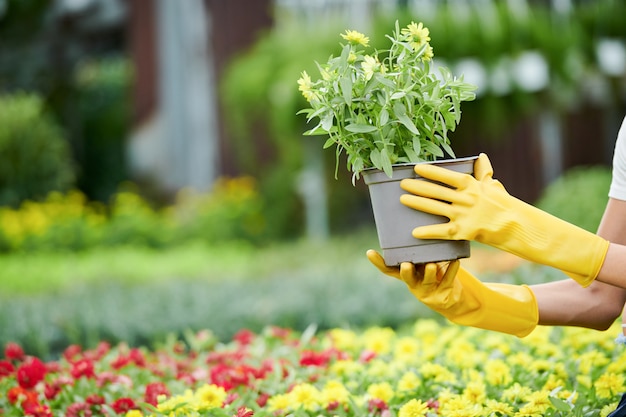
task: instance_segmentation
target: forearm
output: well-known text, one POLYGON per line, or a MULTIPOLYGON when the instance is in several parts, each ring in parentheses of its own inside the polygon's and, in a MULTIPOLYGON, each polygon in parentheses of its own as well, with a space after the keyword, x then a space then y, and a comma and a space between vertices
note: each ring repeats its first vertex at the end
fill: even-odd
POLYGON ((596 279, 600 281, 626 290, 626 246, 611 243, 602 266, 596 279))
POLYGON ((622 307, 626 301, 625 292, 608 284, 596 281, 584 288, 569 278, 561 281, 557 281, 529 286, 535 295, 538 305, 540 325, 553 325, 576 326, 590 328, 598 330, 605 330, 620 316, 622 307))

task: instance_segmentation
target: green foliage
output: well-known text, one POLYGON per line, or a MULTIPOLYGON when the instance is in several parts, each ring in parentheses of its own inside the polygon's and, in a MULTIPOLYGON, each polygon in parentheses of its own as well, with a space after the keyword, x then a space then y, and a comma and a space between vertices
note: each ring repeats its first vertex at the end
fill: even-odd
POLYGON ((306 71, 298 81, 303 96, 309 101, 310 107, 299 111, 307 115, 307 121, 316 120, 317 125, 304 134, 329 136, 324 149, 336 144, 337 164, 341 154, 346 153, 348 169, 354 173, 354 180, 359 178, 361 170, 372 167, 383 170, 388 176, 392 177, 392 164, 412 162, 432 161, 445 155, 454 156, 447 133, 454 131, 461 118, 461 102, 473 100, 475 87, 453 76, 446 67, 431 68, 433 54, 428 29, 413 22, 401 29, 396 21, 394 33, 386 36, 390 43, 389 48, 379 51, 366 52, 370 39, 358 32, 348 30, 342 37, 347 40, 339 56, 331 57, 327 63, 319 65, 320 79, 312 80, 306 71))
POLYGON ((19 341, 31 353, 45 355, 54 354, 72 342, 92 347, 98 340, 124 341, 133 345, 150 343, 170 333, 181 333, 186 329, 211 329, 222 341, 244 327, 259 331, 268 324, 303 329, 316 322, 320 327, 382 325, 398 326, 419 316, 432 317, 432 313, 414 299, 402 283, 380 274, 365 258, 365 250, 376 245, 375 231, 369 229, 347 236, 334 238, 325 244, 304 241, 288 242, 258 249, 239 244, 205 245, 160 251, 132 247, 80 254, 67 254, 65 259, 39 253, 1 259, 5 267, 0 272, 0 347, 10 340, 19 341), (28 268, 19 267, 27 258, 28 268), (48 283, 48 277, 59 280, 48 283))
POLYGON ((0 207, 0 251, 15 252, 82 250, 97 247, 117 247, 131 245, 152 248, 170 247, 198 240, 210 243, 239 240, 259 243, 265 240, 267 231, 265 219, 262 211, 264 204, 255 181, 248 177, 230 179, 224 178, 216 182, 212 191, 208 193, 196 193, 185 190, 181 191, 176 202, 168 207, 154 207, 130 184, 126 185, 115 194, 108 205, 88 200, 83 193, 76 191, 66 193, 52 192, 41 202, 26 200, 18 208, 0 207))
MULTIPOLYGON (((128 342, 132 345, 149 345, 169 334, 182 334, 187 330, 211 329, 220 340, 226 340, 243 328, 259 331, 268 325, 286 326, 302 331, 314 322, 321 329, 333 327, 357 328, 377 325, 397 328, 419 317, 442 319, 416 300, 401 282, 381 274, 365 258, 364 251, 377 245, 375 230, 366 229, 344 236, 336 236, 324 244, 307 241, 288 242, 260 248, 231 243, 219 245, 199 245, 160 251, 131 247, 68 255, 63 258, 38 253, 1 259, 0 286, 0 347, 10 340, 22 343, 28 352, 45 356, 54 355, 71 343, 94 347, 100 340, 128 342)), ((534 266, 499 274, 494 279, 500 282, 535 283, 554 279, 551 268, 534 266)))
POLYGON ((46 112, 42 99, 37 94, 18 93, 0 96, 0 205, 16 205, 26 199, 42 199, 52 190, 66 191, 73 183, 74 177, 70 152, 60 127, 46 112))
POLYGON ((76 117, 80 125, 81 146, 76 158, 81 168, 78 174, 77 187, 90 198, 99 201, 107 201, 117 190, 119 184, 128 179, 125 152, 126 142, 130 125, 131 103, 130 90, 132 74, 128 59, 119 57, 88 61, 77 68, 77 112, 76 117))
POLYGON ((569 170, 546 188, 536 203, 537 207, 573 224, 595 233, 602 217, 608 198, 608 192, 611 180, 611 169, 604 166, 591 166, 589 167, 577 167, 569 170))
MULTIPOLYGON (((613 0, 592 2, 577 2, 568 14, 556 13, 547 3, 475 2, 436 1, 436 6, 418 10, 392 9, 391 13, 372 15, 370 32, 371 46, 379 51, 389 47, 384 35, 397 19, 403 26, 418 18, 428 27, 433 38, 431 42, 437 61, 453 69, 466 58, 475 59, 487 72, 484 87, 477 91, 477 100, 464 103, 462 128, 451 134, 452 148, 462 142, 462 149, 472 149, 472 141, 487 139, 497 141, 509 137, 510 127, 547 105, 561 112, 587 97, 585 78, 591 73, 602 76, 597 63, 596 41, 604 36, 620 38, 626 37, 626 26, 619 23, 619 17, 624 15, 626 3, 613 0), (547 61, 550 82, 540 91, 527 91, 518 84, 514 72, 517 60, 523 51, 535 51, 547 61)), ((221 88, 221 97, 227 124, 240 169, 260 179, 262 189, 273 193, 271 200, 280 214, 272 230, 291 230, 298 215, 297 195, 292 180, 276 180, 274 173, 294 174, 301 169, 307 155, 304 141, 317 141, 316 137, 300 137, 306 128, 304 117, 295 116, 298 110, 307 106, 307 102, 298 91, 293 81, 305 70, 310 74, 317 70, 315 62, 327 62, 329 55, 338 56, 342 53, 336 37, 345 29, 345 23, 333 21, 309 26, 302 22, 282 22, 261 36, 253 47, 236 57, 225 70, 221 88)), ((333 180, 329 169, 327 188, 338 193, 331 203, 354 191, 333 180)), ((349 219, 353 211, 339 208, 332 219, 349 219)), ((614 88, 611 95, 604 95, 607 101, 621 101, 620 88, 614 88)))

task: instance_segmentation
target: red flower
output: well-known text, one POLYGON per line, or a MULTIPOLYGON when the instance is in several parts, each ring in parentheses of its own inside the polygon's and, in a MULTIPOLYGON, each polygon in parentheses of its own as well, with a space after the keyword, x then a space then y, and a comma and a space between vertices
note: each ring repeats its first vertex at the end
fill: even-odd
POLYGON ((32 388, 38 383, 44 379, 46 372, 46 368, 42 361, 34 357, 29 357, 26 361, 21 364, 17 370, 17 379, 20 386, 26 389, 32 388))
POLYGON ((388 409, 388 406, 386 402, 382 400, 377 398, 373 398, 368 401, 368 411, 372 412, 373 413, 382 412, 388 409))
POLYGON ((0 360, 0 380, 4 377, 12 375, 15 371, 15 369, 12 363, 7 360, 0 360))
POLYGON ((112 364, 110 364, 113 369, 118 370, 122 368, 131 363, 131 360, 129 356, 120 354, 115 360, 110 363, 112 364))
POLYGON ((46 362, 45 364, 47 372, 48 373, 58 373, 62 371, 61 366, 58 362, 50 361, 52 362, 46 362))
POLYGON ((62 388, 62 384, 50 384, 46 383, 44 388, 44 392, 45 398, 49 400, 53 399, 58 395, 62 388))
POLYGON ((257 405, 260 407, 265 407, 270 396, 269 394, 265 393, 260 393, 256 400, 257 405))
POLYGON ((253 411, 248 409, 244 406, 242 406, 237 409, 237 413, 235 417, 250 417, 254 415, 254 413, 253 411))
POLYGON ((158 403, 158 398, 160 395, 169 396, 171 395, 168 389, 164 383, 160 382, 155 382, 147 384, 145 391, 144 397, 144 401, 156 407, 158 403))
POLYGON ((91 394, 86 398, 85 402, 90 405, 103 405, 105 402, 105 398, 98 394, 91 394))
POLYGON ((63 353, 64 358, 69 362, 73 362, 75 357, 80 355, 82 352, 82 347, 79 345, 74 344, 67 347, 63 353))
POLYGON ((247 329, 243 329, 239 331, 233 336, 233 340, 237 341, 240 345, 244 346, 248 345, 254 340, 255 336, 255 334, 251 331, 247 329))
POLYGON ((7 399, 9 403, 14 405, 19 402, 37 402, 37 392, 27 390, 19 386, 16 386, 9 389, 7 393, 7 399))
POLYGON ((273 326, 271 329, 271 334, 272 336, 283 340, 287 340, 289 336, 290 336, 292 331, 290 329, 273 326))
POLYGON ((80 402, 76 403, 73 403, 68 406, 66 410, 65 417, 91 417, 93 414, 89 404, 80 402))
POLYGON ((110 343, 103 341, 101 341, 93 352, 92 359, 96 361, 100 360, 103 357, 110 351, 111 347, 110 343))
POLYGON ((52 417, 52 413, 47 405, 43 405, 35 401, 31 402, 23 403, 23 408, 25 416, 42 417, 52 417))
POLYGON ((136 409, 137 407, 134 401, 130 398, 126 397, 122 397, 114 401, 111 405, 114 411, 118 414, 123 414, 133 409, 136 409))
POLYGON ((144 354, 139 349, 135 348, 132 348, 129 355, 131 361, 137 366, 140 367, 144 367, 146 366, 146 362, 144 354))
POLYGON ((9 342, 5 345, 4 354, 6 359, 8 360, 21 361, 25 359, 25 354, 21 346, 14 342, 9 342))
POLYGON ((95 378, 94 364, 91 360, 83 358, 78 360, 72 364, 72 368, 70 372, 73 378, 78 379, 82 377, 89 378, 95 378))
POLYGON ((326 351, 322 352, 308 351, 303 351, 299 362, 300 366, 313 366, 322 367, 327 365, 330 359, 330 352, 326 351))
POLYGON ((373 351, 366 350, 362 352, 359 359, 361 363, 367 363, 376 357, 378 355, 373 351))

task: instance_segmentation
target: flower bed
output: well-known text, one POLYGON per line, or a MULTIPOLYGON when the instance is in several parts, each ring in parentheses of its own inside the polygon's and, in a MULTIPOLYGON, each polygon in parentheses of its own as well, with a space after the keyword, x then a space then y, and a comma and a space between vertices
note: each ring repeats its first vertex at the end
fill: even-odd
POLYGON ((28 355, 15 343, 8 344, 0 361, 0 416, 91 416, 120 414, 130 417, 146 415, 269 416, 563 416, 605 416, 615 407, 621 393, 626 390, 623 374, 626 369, 626 356, 614 341, 619 325, 606 332, 572 328, 538 328, 525 339, 422 319, 402 330, 372 327, 360 332, 339 328, 317 333, 313 326, 301 333, 284 328, 268 327, 259 335, 243 329, 229 343, 219 343, 208 330, 180 339, 173 338, 151 349, 101 343, 92 350, 70 345, 58 360, 46 362, 28 355))

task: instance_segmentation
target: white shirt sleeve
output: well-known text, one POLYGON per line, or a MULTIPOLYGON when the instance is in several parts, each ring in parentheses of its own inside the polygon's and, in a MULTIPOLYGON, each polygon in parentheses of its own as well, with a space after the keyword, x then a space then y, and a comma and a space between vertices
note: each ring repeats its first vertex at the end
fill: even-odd
POLYGON ((614 151, 612 173, 612 179, 609 191, 609 197, 612 198, 626 201, 626 119, 625 117, 618 133, 614 151))

